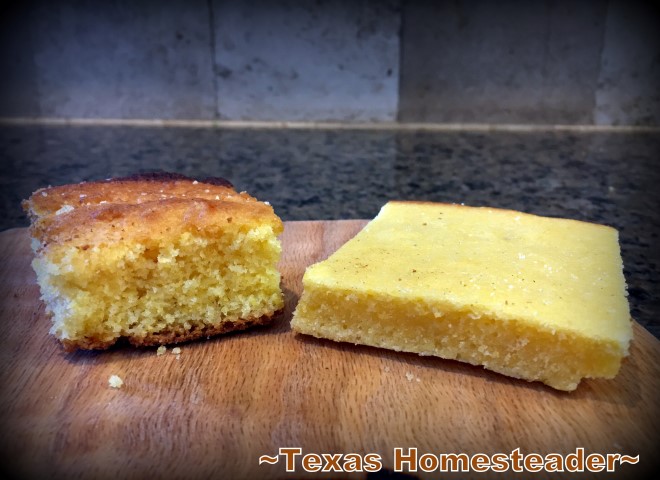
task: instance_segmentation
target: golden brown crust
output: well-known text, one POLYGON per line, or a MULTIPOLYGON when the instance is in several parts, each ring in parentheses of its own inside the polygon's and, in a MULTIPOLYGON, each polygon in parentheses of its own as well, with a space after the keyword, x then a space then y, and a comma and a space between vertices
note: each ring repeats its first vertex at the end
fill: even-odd
POLYGON ((177 174, 161 172, 163 173, 139 174, 133 176, 43 188, 37 190, 22 205, 32 218, 53 215, 65 205, 74 208, 87 207, 105 204, 139 204, 171 198, 201 198, 212 200, 218 199, 226 201, 257 200, 244 193, 238 194, 227 180, 219 178, 210 178, 203 181, 199 181, 177 174))
POLYGON ((234 223, 234 227, 264 225, 270 225, 276 234, 282 233, 283 225, 269 204, 261 202, 244 192, 237 193, 225 179, 214 178, 198 181, 176 174, 159 173, 54 187, 37 190, 23 205, 32 218, 31 235, 39 241, 42 247, 64 243, 85 249, 98 244, 130 239, 140 241, 146 238, 156 238, 160 233, 169 235, 190 231, 198 231, 234 223))
MULTIPOLYGON (((148 172, 129 175, 129 176, 113 178, 104 180, 104 182, 112 182, 145 181, 165 182, 184 181, 193 181, 195 180, 182 174, 170 172, 158 171, 156 172, 148 172)), ((208 184, 233 188, 231 182, 224 178, 220 177, 207 177, 197 182, 199 183, 208 184)))
POLYGON ((270 206, 260 202, 228 202, 199 199, 169 199, 137 205, 117 204, 101 205, 90 209, 83 208, 52 217, 48 222, 36 222, 31 229, 31 234, 45 246, 61 244, 86 249, 96 245, 128 240, 136 242, 154 241, 161 237, 169 237, 186 232, 213 232, 221 228, 239 228, 243 226, 250 228, 263 225, 270 225, 277 236, 282 231, 283 225, 270 206))
POLYGON ((91 350, 108 349, 122 338, 126 338, 133 346, 142 347, 182 343, 204 338, 264 325, 270 324, 276 316, 283 311, 279 310, 274 313, 254 318, 240 319, 233 321, 223 321, 216 325, 194 326, 187 331, 182 325, 176 325, 170 328, 141 337, 119 337, 109 341, 94 337, 87 337, 77 340, 59 339, 66 352, 72 352, 79 349, 84 350, 91 350))

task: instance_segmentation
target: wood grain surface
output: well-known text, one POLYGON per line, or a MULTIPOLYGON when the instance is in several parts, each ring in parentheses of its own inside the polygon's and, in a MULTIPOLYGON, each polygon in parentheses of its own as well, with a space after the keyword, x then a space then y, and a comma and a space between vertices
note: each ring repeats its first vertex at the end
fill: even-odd
MULTIPOLYGON (((326 257, 363 227, 364 221, 287 222, 282 239, 284 251, 281 266, 287 302, 286 312, 273 326, 182 345, 180 358, 170 353, 157 357, 156 350, 119 347, 104 352, 67 354, 48 333, 49 325, 30 266, 32 256, 26 229, 15 229, 0 233, 0 365, 1 477, 34 478, 268 478, 285 476, 284 465, 257 465, 260 454, 276 455, 279 447, 300 447, 307 453, 380 453, 386 467, 392 468, 393 447, 417 447, 420 453, 508 453, 519 447, 523 453, 569 453, 582 446, 586 452, 640 454, 640 464, 621 466, 613 477, 630 478, 656 465, 660 425, 657 403, 660 398, 660 342, 635 323, 633 348, 616 380, 586 380, 572 393, 557 392, 541 384, 518 381, 458 362, 313 339, 292 334, 288 323, 301 291, 301 278, 305 267, 326 257), (122 389, 108 388, 108 378, 115 373, 125 381, 122 389)), ((489 478, 482 474, 459 473, 455 478, 489 478)), ((320 478, 319 474, 302 474, 299 468, 294 477, 320 478)), ((524 478, 545 478, 550 476, 525 474, 524 478)), ((430 477, 454 478, 449 474, 435 474, 430 477)))

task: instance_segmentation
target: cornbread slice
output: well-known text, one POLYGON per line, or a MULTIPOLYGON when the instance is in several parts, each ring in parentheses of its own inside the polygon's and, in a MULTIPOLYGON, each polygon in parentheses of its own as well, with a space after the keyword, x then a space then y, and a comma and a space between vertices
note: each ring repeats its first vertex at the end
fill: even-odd
POLYGON ((291 323, 294 331, 318 337, 464 361, 517 378, 541 382, 560 390, 574 390, 583 377, 615 377, 633 335, 616 229, 573 220, 542 217, 506 210, 417 202, 389 202, 364 229, 329 258, 306 269, 303 281, 304 289, 291 323))
POLYGON ((237 193, 225 179, 209 179, 199 182, 176 174, 147 174, 124 178, 39 189, 23 205, 32 219, 31 232, 36 257, 33 264, 46 308, 53 321, 52 332, 68 350, 107 348, 123 336, 135 345, 176 343, 266 323, 284 306, 277 266, 281 249, 277 236, 284 228, 270 205, 258 201, 246 193, 237 193))

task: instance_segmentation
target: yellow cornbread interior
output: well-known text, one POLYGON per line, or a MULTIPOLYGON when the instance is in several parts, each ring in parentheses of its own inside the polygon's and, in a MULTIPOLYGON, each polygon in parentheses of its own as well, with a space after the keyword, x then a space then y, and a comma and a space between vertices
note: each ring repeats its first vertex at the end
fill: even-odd
POLYGON ((614 378, 627 351, 632 333, 617 232, 610 227, 564 219, 547 218, 504 210, 415 202, 389 202, 361 232, 329 258, 308 268, 303 279, 304 290, 291 323, 294 331, 319 337, 463 361, 518 378, 541 381, 560 390, 573 390, 584 377, 614 378))
POLYGON ((52 332, 59 338, 83 343, 88 338, 96 344, 112 344, 118 337, 147 338, 154 333, 176 331, 184 335, 186 331, 219 325, 223 322, 243 321, 271 314, 283 307, 279 273, 276 268, 282 248, 271 225, 256 226, 229 224, 218 228, 194 229, 170 235, 155 235, 150 239, 102 242, 84 249, 66 242, 54 246, 36 257, 33 264, 47 309, 53 316, 52 332))

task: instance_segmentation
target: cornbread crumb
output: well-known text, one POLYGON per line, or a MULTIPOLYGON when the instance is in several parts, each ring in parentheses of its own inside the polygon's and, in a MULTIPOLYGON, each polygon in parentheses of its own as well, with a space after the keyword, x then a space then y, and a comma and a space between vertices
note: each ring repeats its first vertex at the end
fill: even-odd
POLYGON ((123 381, 118 375, 111 375, 108 381, 109 387, 118 389, 122 387, 124 382, 123 381))
POLYGON ((59 209, 55 212, 55 215, 59 215, 73 211, 74 209, 75 208, 70 205, 66 205, 66 204, 59 209))
POLYGON ((165 354, 167 349, 167 347, 163 345, 162 345, 160 346, 159 346, 156 352, 157 356, 161 356, 165 354))

